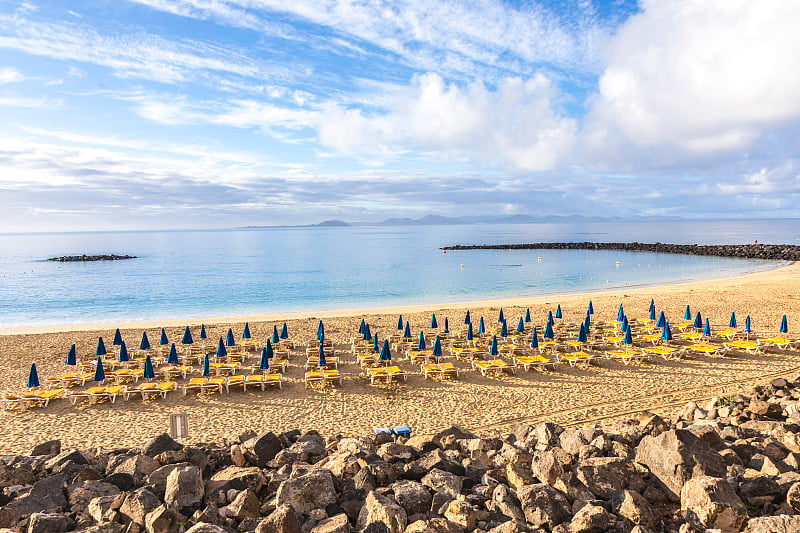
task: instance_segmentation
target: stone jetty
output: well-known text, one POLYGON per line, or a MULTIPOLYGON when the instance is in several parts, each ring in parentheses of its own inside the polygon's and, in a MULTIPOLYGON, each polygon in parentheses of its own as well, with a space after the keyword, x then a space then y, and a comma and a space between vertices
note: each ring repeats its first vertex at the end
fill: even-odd
POLYGON ((771 260, 800 261, 800 246, 795 245, 777 244, 712 245, 652 243, 629 242, 625 243, 603 242, 573 242, 565 243, 543 242, 526 244, 472 245, 458 245, 442 247, 441 250, 508 250, 531 249, 554 250, 612 250, 713 256, 771 260))
POLYGON ((464 533, 468 531, 500 533, 703 532, 800 532, 800 377, 793 381, 777 379, 744 393, 685 406, 675 418, 662 418, 649 412, 608 426, 561 427, 553 423, 521 424, 501 433, 480 436, 455 425, 433 435, 394 439, 386 434, 359 438, 335 436, 325 438, 314 431, 248 432, 220 443, 181 444, 162 433, 139 448, 66 450, 60 441, 43 442, 26 454, 0 458, 0 532, 186 533, 224 533, 240 531, 263 533, 464 533))
POLYGON ((66 262, 75 262, 98 261, 113 261, 138 258, 137 256, 112 254, 108 255, 87 255, 52 257, 47 259, 47 261, 66 262))

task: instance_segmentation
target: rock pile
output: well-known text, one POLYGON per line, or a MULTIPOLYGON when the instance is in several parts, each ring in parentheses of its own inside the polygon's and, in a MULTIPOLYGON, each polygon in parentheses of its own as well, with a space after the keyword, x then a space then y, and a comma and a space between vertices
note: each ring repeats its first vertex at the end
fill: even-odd
POLYGON ((43 442, 27 454, 0 459, 0 532, 178 533, 216 533, 240 531, 299 533, 389 532, 394 533, 462 533, 468 531, 503 533, 546 531, 562 533, 744 531, 752 533, 800 531, 800 378, 794 382, 778 379, 749 393, 711 401, 703 407, 691 403, 672 421, 650 413, 606 427, 564 428, 552 423, 516 426, 510 433, 479 437, 455 425, 434 435, 393 441, 387 434, 366 438, 337 437, 325 439, 316 432, 248 433, 220 444, 181 445, 163 433, 138 449, 62 449, 60 441, 43 442))
POLYGON ((106 255, 84 255, 72 256, 64 256, 49 258, 46 261, 65 262, 76 262, 99 261, 113 261, 138 258, 136 256, 126 255, 118 255, 114 254, 106 255))

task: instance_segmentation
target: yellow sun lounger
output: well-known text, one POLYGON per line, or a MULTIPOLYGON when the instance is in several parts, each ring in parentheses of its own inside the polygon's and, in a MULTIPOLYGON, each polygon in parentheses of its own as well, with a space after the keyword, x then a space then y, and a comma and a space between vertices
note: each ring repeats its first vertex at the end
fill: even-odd
POLYGON ((385 368, 388 375, 388 383, 396 379, 403 378, 404 381, 407 381, 407 373, 403 371, 397 366, 389 366, 385 368))
POLYGON ((567 362, 570 366, 583 365, 589 366, 592 360, 594 360, 597 356, 581 351, 573 352, 573 353, 561 356, 561 360, 567 362))
POLYGON ((686 348, 682 347, 681 348, 675 347, 665 346, 660 346, 644 347, 640 348, 645 355, 654 355, 662 357, 665 360, 680 360, 686 353, 686 348))
POLYGON ((139 368, 135 369, 129 369, 123 368, 111 372, 109 377, 113 378, 117 384, 119 384, 128 381, 132 381, 137 382, 143 376, 144 370, 139 368))
POLYGON ((322 372, 318 371, 309 371, 305 372, 304 379, 305 387, 308 388, 311 383, 318 382, 323 382, 324 378, 322 372))
POLYGON ((625 365, 634 364, 639 364, 646 358, 646 354, 637 351, 623 350, 610 350, 606 352, 607 358, 620 361, 625 365))
POLYGON ((771 337, 764 339, 759 339, 758 342, 767 346, 768 347, 775 347, 782 350, 796 349, 800 341, 796 340, 779 337, 771 337))
POLYGON ((147 397, 147 395, 160 396, 164 399, 168 392, 177 389, 177 382, 169 381, 166 382, 155 383, 153 382, 143 383, 132 387, 128 387, 124 392, 124 396, 127 401, 132 393, 133 394, 140 393, 144 401, 147 397))
POLYGON ((39 406, 46 407, 51 399, 59 397, 66 391, 62 388, 45 391, 41 390, 36 390, 23 393, 21 396, 13 395, 6 395, 3 401, 7 409, 14 405, 39 406))
POLYGON ((357 359, 360 367, 363 368, 376 364, 377 364, 377 356, 373 353, 364 353, 362 354, 357 354, 357 359))
POLYGON ((110 387, 99 386, 91 387, 82 391, 73 391, 67 396, 71 401, 72 405, 75 405, 78 399, 88 398, 91 404, 100 399, 106 398, 111 400, 111 403, 114 403, 119 395, 123 395, 126 387, 121 385, 108 386, 110 387))
POLYGON ((705 343, 698 343, 687 346, 688 350, 698 354, 713 357, 724 357, 732 349, 724 345, 720 345, 705 343))
POLYGON ((754 354, 758 354, 763 353, 767 346, 756 341, 739 340, 724 343, 724 347, 725 346, 734 350, 743 350, 749 353, 754 354))
POLYGON ((531 356, 516 356, 514 359, 514 363, 517 367, 521 367, 526 371, 530 370, 532 367, 540 369, 550 367, 554 369, 557 363, 556 362, 541 355, 533 355, 531 356))
POLYGON ((222 393, 226 382, 226 379, 223 377, 215 377, 210 379, 201 386, 201 391, 204 392, 208 391, 213 392, 217 392, 222 393))
POLYGON ((323 377, 325 382, 330 382, 341 386, 342 382, 342 376, 339 371, 340 370, 335 369, 323 370, 323 377))
POLYGON ((182 386, 183 394, 185 396, 189 390, 195 390, 202 391, 203 386, 208 382, 208 378, 202 377, 198 378, 191 378, 190 381, 182 386))
POLYGON ((171 365, 169 366, 162 367, 155 372, 161 374, 167 379, 181 377, 185 379, 188 373, 191 373, 193 369, 191 365, 179 365, 177 366, 171 365))
POLYGON ((427 363, 421 365, 421 370, 425 379, 426 379, 430 376, 439 376, 441 379, 448 375, 454 375, 458 379, 458 369, 451 363, 427 363))
POLYGON ((388 381, 388 373, 385 367, 376 367, 374 368, 367 368, 367 375, 370 381, 370 384, 374 384, 375 380, 385 376, 388 381))
POLYGON ((652 334, 648 334, 642 335, 637 338, 650 343, 653 345, 658 345, 662 344, 664 340, 659 332, 652 334))
POLYGON ((371 385, 374 384, 375 380, 381 378, 386 378, 387 383, 388 383, 395 379, 403 378, 404 381, 407 380, 407 374, 398 367, 396 366, 386 366, 388 367, 368 368, 367 370, 371 385))

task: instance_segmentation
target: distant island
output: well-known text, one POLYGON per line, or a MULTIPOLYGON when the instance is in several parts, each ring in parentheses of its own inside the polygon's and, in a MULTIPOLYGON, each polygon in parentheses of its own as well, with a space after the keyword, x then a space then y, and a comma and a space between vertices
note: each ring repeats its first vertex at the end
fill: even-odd
POLYGON ((340 220, 327 220, 316 224, 298 225, 249 225, 244 227, 244 229, 253 229, 276 228, 302 228, 325 227, 346 227, 352 225, 348 223, 340 220))
POLYGON ((113 261, 138 258, 136 256, 126 255, 118 255, 114 254, 106 255, 84 255, 70 256, 65 256, 49 258, 46 261, 65 262, 77 262, 100 261, 113 261))

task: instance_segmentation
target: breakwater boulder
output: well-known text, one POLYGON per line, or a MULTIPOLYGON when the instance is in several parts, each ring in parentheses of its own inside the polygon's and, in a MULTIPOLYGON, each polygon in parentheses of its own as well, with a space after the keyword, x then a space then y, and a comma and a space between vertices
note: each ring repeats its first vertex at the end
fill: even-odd
POLYGON ((479 436, 455 425, 433 435, 393 441, 386 436, 324 438, 316 432, 247 432, 221 443, 181 445, 166 435, 156 436, 141 448, 62 450, 58 440, 40 444, 28 454, 0 458, 0 531, 66 531, 174 533, 193 532, 320 533, 324 532, 463 533, 470 531, 501 533, 699 532, 709 530, 733 532, 800 531, 800 379, 777 379, 742 394, 689 404, 670 420, 647 412, 615 424, 564 428, 552 423, 520 424, 507 431, 479 436))
POLYGON ((749 244, 727 245, 712 245, 653 243, 630 242, 626 243, 604 242, 569 242, 563 243, 543 242, 526 244, 470 245, 458 245, 442 247, 443 250, 472 250, 483 249, 506 250, 531 249, 572 250, 614 250, 661 253, 727 257, 754 259, 794 261, 800 261, 800 246, 781 244, 749 244))
POLYGON ((137 256, 112 254, 108 255, 87 255, 70 256, 64 256, 49 258, 46 261, 65 262, 80 262, 103 261, 113 261, 138 258, 137 256))

